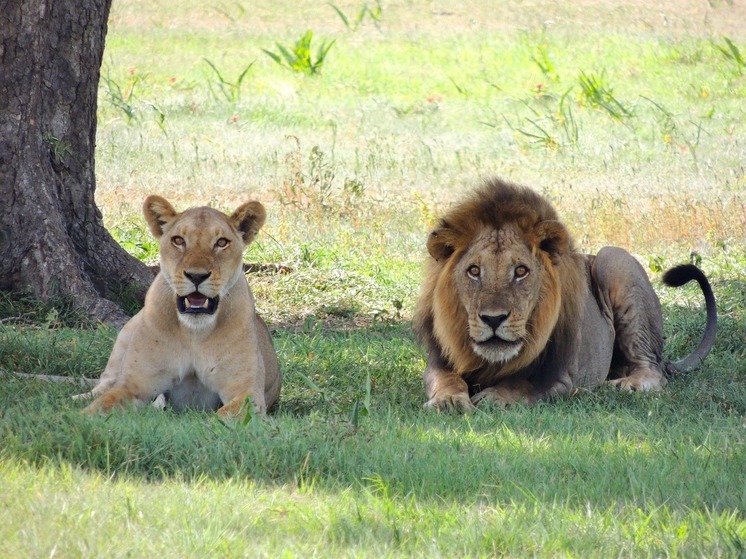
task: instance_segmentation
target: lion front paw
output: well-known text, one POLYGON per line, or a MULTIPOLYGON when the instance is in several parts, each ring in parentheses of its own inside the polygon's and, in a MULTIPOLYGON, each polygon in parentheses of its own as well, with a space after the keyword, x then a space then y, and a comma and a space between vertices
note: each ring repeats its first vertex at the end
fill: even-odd
POLYGON ((632 392, 642 391, 648 391, 657 392, 662 390, 668 382, 662 373, 651 368, 640 368, 633 371, 627 376, 609 381, 610 384, 624 390, 632 392))
POLYGON ((423 406, 427 409, 434 409, 437 411, 458 411, 463 412, 468 411, 474 408, 467 392, 460 392, 456 393, 438 393, 428 400, 423 406))
POLYGON ((494 387, 490 387, 472 396, 471 401, 475 406, 485 405, 489 405, 501 408, 505 408, 509 404, 513 402, 494 387))
POLYGON ((486 404, 502 408, 515 403, 532 403, 532 394, 531 385, 527 382, 523 381, 519 381, 514 383, 507 383, 487 388, 477 393, 471 398, 471 402, 475 405, 481 405, 486 404))

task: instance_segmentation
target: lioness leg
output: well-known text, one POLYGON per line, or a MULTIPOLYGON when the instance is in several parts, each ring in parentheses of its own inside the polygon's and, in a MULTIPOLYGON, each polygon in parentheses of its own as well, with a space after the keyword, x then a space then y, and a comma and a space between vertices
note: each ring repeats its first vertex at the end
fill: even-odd
POLYGON ((129 403, 139 404, 151 401, 156 396, 166 391, 173 383, 177 376, 176 374, 159 376, 139 373, 129 372, 126 377, 118 382, 113 386, 96 397, 82 412, 89 415, 104 414, 115 408, 122 408, 129 403))
POLYGON ((253 374, 249 374, 245 371, 240 369, 231 373, 225 373, 225 377, 221 379, 221 386, 216 386, 219 395, 224 404, 217 410, 217 414, 225 419, 238 418, 244 405, 250 396, 254 413, 266 414, 267 408, 264 392, 264 385, 265 373, 262 361, 254 357, 253 374))
POLYGON ((217 410, 217 414, 224 419, 234 419, 239 417, 243 406, 246 402, 247 398, 251 397, 251 404, 255 413, 261 414, 265 414, 267 409, 263 393, 261 395, 248 391, 243 391, 238 395, 231 399, 217 410))
POLYGON ((123 386, 118 386, 107 391, 98 397, 85 408, 83 409, 83 413, 90 415, 105 414, 116 408, 123 408, 128 403, 141 403, 131 389, 123 386))
POLYGON ((617 247, 605 247, 596 256, 592 269, 592 278, 599 297, 612 317, 615 331, 615 348, 623 359, 623 376, 610 382, 623 389, 633 391, 660 391, 667 383, 661 367, 663 342, 662 333, 662 317, 660 303, 642 266, 626 251, 617 247))

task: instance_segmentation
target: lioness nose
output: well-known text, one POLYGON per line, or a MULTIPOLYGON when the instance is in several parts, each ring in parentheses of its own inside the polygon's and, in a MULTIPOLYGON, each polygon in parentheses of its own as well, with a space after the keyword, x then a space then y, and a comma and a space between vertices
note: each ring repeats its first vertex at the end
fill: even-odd
POLYGON ((196 289, 202 282, 211 276, 211 272, 203 273, 193 272, 189 272, 185 271, 184 274, 194 285, 196 289))
POLYGON ((480 314, 479 316, 482 321, 494 330, 500 326, 508 317, 507 312, 502 314, 491 315, 489 314, 480 314))

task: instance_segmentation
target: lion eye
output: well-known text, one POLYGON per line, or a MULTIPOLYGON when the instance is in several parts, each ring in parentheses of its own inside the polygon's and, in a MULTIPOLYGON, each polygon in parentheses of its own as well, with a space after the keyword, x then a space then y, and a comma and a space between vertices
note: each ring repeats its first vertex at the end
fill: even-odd
POLYGON ((220 238, 216 241, 215 246, 219 248, 223 248, 227 247, 230 243, 230 240, 226 238, 220 238))
POLYGON ((481 269, 476 265, 471 265, 467 270, 467 276, 473 279, 477 279, 480 277, 481 273, 481 269))
POLYGON ((520 265, 515 268, 514 273, 515 277, 519 279, 521 279, 527 276, 529 272, 528 268, 524 265, 520 265))
POLYGON ((171 242, 174 246, 179 247, 183 247, 185 244, 185 240, 180 236, 175 236, 171 238, 171 242))

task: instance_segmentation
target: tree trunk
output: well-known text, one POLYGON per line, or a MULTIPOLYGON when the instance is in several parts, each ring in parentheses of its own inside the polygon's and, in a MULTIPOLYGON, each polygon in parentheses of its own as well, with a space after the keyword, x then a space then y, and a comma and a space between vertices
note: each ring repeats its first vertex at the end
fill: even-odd
POLYGON ((95 182, 94 154, 96 131, 97 92, 111 0, 4 0, 0 14, 0 191, 4 200, 0 206, 0 289, 28 292, 41 298, 66 297, 94 319, 121 326, 128 317, 108 298, 124 289, 143 295, 153 273, 122 249, 103 226, 102 217, 94 202, 95 182))

